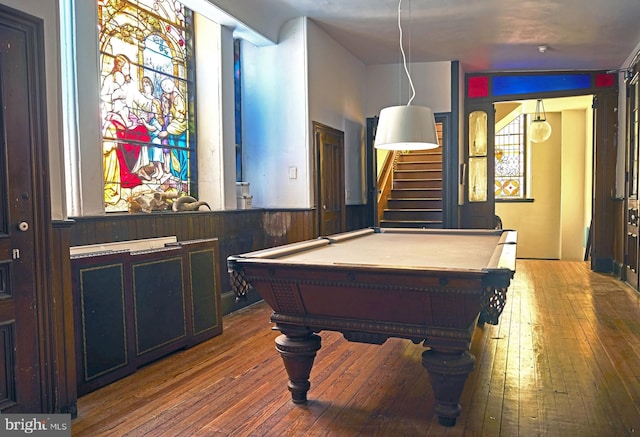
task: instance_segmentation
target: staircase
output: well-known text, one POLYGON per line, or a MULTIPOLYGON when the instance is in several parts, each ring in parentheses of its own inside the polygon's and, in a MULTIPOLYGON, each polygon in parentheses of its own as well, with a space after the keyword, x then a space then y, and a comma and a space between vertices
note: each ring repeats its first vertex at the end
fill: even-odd
POLYGON ((390 194, 387 200, 387 205, 380 220, 380 226, 390 228, 442 228, 443 222, 443 198, 442 194, 443 184, 442 157, 442 147, 433 150, 413 151, 399 154, 393 170, 393 180, 390 194))

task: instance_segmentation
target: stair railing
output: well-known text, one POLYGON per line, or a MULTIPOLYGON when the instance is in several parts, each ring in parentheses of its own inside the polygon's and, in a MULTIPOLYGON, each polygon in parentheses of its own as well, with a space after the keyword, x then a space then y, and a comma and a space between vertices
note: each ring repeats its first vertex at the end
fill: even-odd
POLYGON ((378 204, 378 220, 382 219, 385 209, 387 209, 388 201, 393 185, 393 174, 400 152, 398 151, 389 151, 387 154, 381 170, 379 174, 377 183, 378 197, 377 206, 378 204))

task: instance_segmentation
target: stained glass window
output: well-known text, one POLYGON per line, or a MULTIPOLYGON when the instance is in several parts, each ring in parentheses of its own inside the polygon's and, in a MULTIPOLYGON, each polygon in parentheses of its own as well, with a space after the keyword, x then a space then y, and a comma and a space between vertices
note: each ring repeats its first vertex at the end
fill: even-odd
POLYGON ((469 99, 512 96, 513 98, 524 95, 575 91, 590 94, 590 90, 594 91, 599 88, 615 87, 616 83, 616 74, 608 73, 586 72, 584 73, 544 73, 540 74, 536 73, 530 74, 525 73, 469 75, 467 79, 466 92, 469 99))
POLYGON ((495 134, 495 199, 523 199, 525 195, 525 148, 524 115, 519 115, 495 134))
POLYGON ((493 96, 514 95, 558 91, 582 90, 591 88, 591 74, 585 73, 582 74, 533 75, 493 76, 492 81, 493 96))
POLYGON ((157 199, 174 198, 194 191, 195 151, 192 40, 192 13, 175 0, 98 0, 99 41, 101 73, 101 108, 105 211, 127 211, 131 199, 144 195, 152 195, 157 199))
POLYGON ((235 109, 234 113, 235 117, 235 134, 236 156, 236 181, 239 182, 243 181, 242 176, 242 108, 241 104, 242 100, 242 91, 241 82, 242 78, 241 57, 241 41, 238 39, 234 39, 234 89, 235 109))

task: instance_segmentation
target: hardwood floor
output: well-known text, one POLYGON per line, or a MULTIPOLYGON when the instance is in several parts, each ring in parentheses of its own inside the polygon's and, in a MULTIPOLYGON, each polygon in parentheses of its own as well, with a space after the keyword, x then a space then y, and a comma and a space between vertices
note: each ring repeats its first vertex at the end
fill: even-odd
POLYGON ((278 333, 270 330, 269 307, 260 303, 225 317, 223 335, 142 368, 137 373, 79 399, 78 416, 72 423, 73 436, 282 436, 628 436, 640 434, 640 295, 612 276, 590 272, 587 262, 518 260, 517 272, 508 293, 508 303, 498 326, 477 327, 472 344, 477 366, 468 378, 461 401, 462 412, 455 427, 441 427, 433 413, 433 396, 426 371, 421 364, 422 346, 394 338, 379 346, 346 342, 339 333, 321 332, 322 344, 312 371, 308 405, 299 407, 290 401, 285 370, 273 342, 278 333))

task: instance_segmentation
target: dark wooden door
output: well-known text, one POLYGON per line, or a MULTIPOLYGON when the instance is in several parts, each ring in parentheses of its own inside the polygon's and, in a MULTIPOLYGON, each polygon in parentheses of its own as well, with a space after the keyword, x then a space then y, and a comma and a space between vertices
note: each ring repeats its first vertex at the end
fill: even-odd
POLYGON ((593 196, 591 230, 592 239, 591 254, 591 269, 598 272, 613 272, 614 266, 614 243, 616 239, 616 203, 618 202, 612 194, 616 192, 617 147, 618 115, 618 96, 617 87, 595 94, 593 105, 594 110, 593 129, 594 150, 593 161, 593 196))
POLYGON ((374 146, 375 134, 379 117, 366 118, 366 132, 365 155, 365 173, 367 200, 366 212, 367 216, 367 222, 369 226, 378 226, 380 217, 378 217, 378 189, 377 152, 374 146))
MULTIPOLYGON (((13 17, 6 9, 0 9, 0 361, 2 365, 0 379, 0 411, 5 412, 38 412, 43 410, 41 388, 44 369, 40 368, 39 336, 38 323, 47 324, 49 320, 39 320, 38 314, 40 303, 37 294, 38 284, 44 282, 38 266, 42 260, 37 254, 43 243, 41 229, 46 225, 43 221, 42 211, 35 206, 38 199, 48 198, 48 193, 39 193, 43 186, 36 186, 35 165, 44 163, 36 157, 35 149, 41 145, 38 140, 46 131, 46 121, 38 119, 39 101, 34 97, 45 92, 39 79, 41 73, 36 67, 32 28, 23 26, 23 22, 13 17)), ((48 174, 45 166, 38 171, 48 174)))
POLYGON ((627 120, 628 137, 626 153, 626 189, 625 195, 627 203, 625 219, 626 225, 624 264, 624 273, 626 281, 638 290, 638 260, 639 244, 638 191, 639 179, 638 174, 639 166, 640 142, 638 138, 640 118, 639 112, 640 108, 639 98, 640 96, 639 75, 637 72, 627 86, 628 95, 627 120))
POLYGON ((319 235, 329 235, 341 232, 345 229, 346 222, 344 152, 344 132, 314 122, 314 139, 317 152, 318 179, 317 200, 319 215, 319 235))
POLYGON ((465 111, 465 155, 464 168, 462 177, 464 185, 464 197, 465 201, 461 208, 461 228, 490 229, 495 228, 495 193, 494 188, 495 162, 494 158, 495 136, 495 114, 492 102, 485 102, 481 104, 467 104, 465 111))

